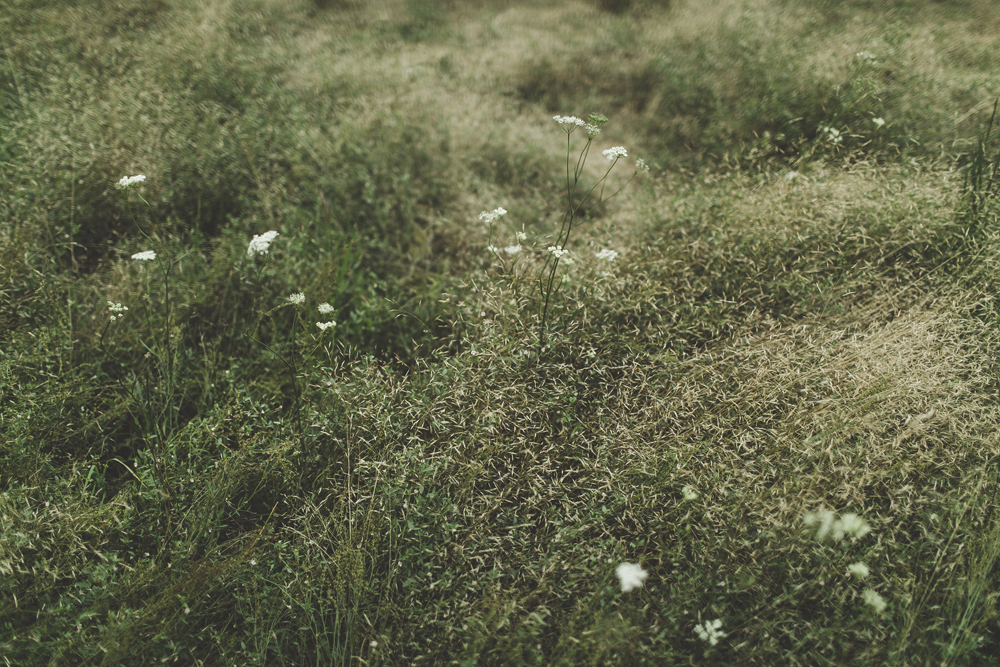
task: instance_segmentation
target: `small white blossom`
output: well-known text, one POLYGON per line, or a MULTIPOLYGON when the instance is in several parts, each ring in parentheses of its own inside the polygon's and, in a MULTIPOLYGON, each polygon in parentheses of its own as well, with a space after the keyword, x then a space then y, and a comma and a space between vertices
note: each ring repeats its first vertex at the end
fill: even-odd
POLYGON ((323 303, 318 306, 318 311, 322 314, 328 314, 334 312, 334 308, 328 303, 323 303))
POLYGON ((293 293, 286 298, 287 301, 291 303, 296 305, 304 303, 305 299, 304 293, 293 293))
POLYGON ((316 325, 323 331, 336 326, 336 321, 329 321, 327 322, 317 322, 316 325))
POLYGON ((547 250, 556 257, 560 258, 568 252, 568 251, 562 248, 562 246, 549 246, 547 250))
POLYGON ((816 512, 807 512, 802 521, 808 526, 820 524, 815 537, 819 542, 831 535, 835 541, 839 541, 846 537, 852 536, 859 539, 868 534, 871 530, 868 524, 856 514, 846 514, 838 519, 833 511, 827 510, 820 510, 816 512))
POLYGON ((585 126, 588 136, 593 137, 598 135, 601 131, 599 127, 595 125, 587 123, 585 126))
POLYGON ((870 605, 875 609, 876 613, 881 613, 886 609, 887 604, 883 598, 875 591, 871 589, 867 589, 861 594, 865 603, 870 605))
POLYGON ((598 259, 603 260, 610 262, 615 260, 619 253, 617 251, 608 249, 604 249, 594 254, 598 259))
POLYGON ((504 252, 508 254, 516 254, 521 251, 522 247, 519 245, 512 245, 504 248, 504 252))
POLYGON ((859 578, 864 578, 868 576, 870 572, 866 564, 860 562, 848 565, 848 573, 855 576, 859 578))
POLYGON ((880 117, 876 117, 878 118, 873 118, 872 121, 876 126, 880 128, 884 126, 885 124, 885 120, 880 117))
POLYGON ((843 138, 842 137, 840 131, 835 128, 828 126, 819 126, 819 131, 825 133, 827 141, 835 145, 841 143, 843 138))
POLYGON ((492 245, 488 245, 487 248, 490 253, 498 254, 499 250, 496 246, 492 245))
POLYGON ((876 56, 872 52, 865 50, 866 51, 857 52, 855 55, 856 58, 867 61, 868 63, 873 64, 876 62, 876 56))
POLYGON ((124 306, 120 303, 116 303, 108 301, 108 306, 111 313, 111 322, 124 316, 124 312, 128 311, 128 307, 124 306))
POLYGON ((184 611, 185 615, 191 614, 190 613, 190 608, 186 607, 185 607, 184 611))
POLYGON ((618 159, 627 157, 627 153, 625 148, 621 146, 618 146, 602 151, 602 154, 610 161, 614 161, 618 159))
POLYGON ((130 189, 133 185, 144 182, 146 179, 145 175, 123 176, 115 185, 121 190, 125 190, 130 189))
POLYGON ((527 237, 526 233, 522 231, 517 231, 515 234, 517 240, 521 242, 526 241, 527 237))
POLYGON ((131 258, 136 260, 143 261, 155 260, 157 255, 155 251, 147 250, 132 255, 131 258))
POLYGON ((268 254, 269 246, 278 235, 278 232, 272 230, 260 235, 255 235, 249 244, 247 254, 250 259, 256 254, 268 254))
POLYGON ((378 644, 378 642, 374 640, 372 640, 369 645, 371 649, 377 648, 378 644))
POLYGON ((616 569, 616 574, 620 582, 622 592, 629 592, 635 589, 643 587, 643 583, 649 574, 639 565, 628 563, 622 563, 616 569))
POLYGON ((636 168, 644 171, 648 173, 651 170, 648 164, 645 160, 641 158, 636 158, 636 168))
POLYGON ((720 639, 726 635, 721 630, 721 618, 716 620, 696 625, 694 629, 699 638, 713 646, 717 645, 720 639))
POLYGON ((497 221, 508 212, 502 207, 498 207, 492 211, 485 211, 479 214, 479 220, 489 225, 497 221))
POLYGON ((562 126, 562 129, 568 133, 572 133, 577 127, 586 127, 587 123, 581 119, 575 116, 556 116, 552 119, 562 126))

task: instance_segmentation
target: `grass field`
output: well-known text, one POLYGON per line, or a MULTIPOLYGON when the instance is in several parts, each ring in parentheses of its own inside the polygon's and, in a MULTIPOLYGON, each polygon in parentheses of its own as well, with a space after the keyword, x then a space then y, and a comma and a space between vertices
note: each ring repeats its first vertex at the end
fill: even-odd
POLYGON ((423 0, 0 0, 0 665, 123 665, 991 665, 1000 651, 1000 483, 999 124, 1000 6, 990 0, 595 0, 588 2, 423 0))

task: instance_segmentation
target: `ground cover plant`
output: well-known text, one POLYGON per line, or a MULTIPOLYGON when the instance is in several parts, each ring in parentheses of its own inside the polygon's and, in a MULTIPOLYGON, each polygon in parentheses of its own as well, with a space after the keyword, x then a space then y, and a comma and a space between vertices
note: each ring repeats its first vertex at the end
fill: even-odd
POLYGON ((76 3, 3 0, 0 20, 0 665, 842 665, 989 665, 1000 648, 997 424, 1000 418, 997 185, 1000 9, 987 0, 630 2, 259 0, 76 3))

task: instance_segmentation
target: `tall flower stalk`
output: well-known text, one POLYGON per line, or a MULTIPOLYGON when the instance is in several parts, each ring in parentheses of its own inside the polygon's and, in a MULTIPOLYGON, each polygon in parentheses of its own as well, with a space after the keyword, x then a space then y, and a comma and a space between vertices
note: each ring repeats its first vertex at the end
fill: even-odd
POLYGON ((539 350, 544 346, 547 332, 548 314, 552 299, 560 284, 555 279, 560 262, 571 263, 571 259, 567 254, 571 235, 575 227, 583 222, 595 207, 617 195, 627 183, 605 199, 604 192, 607 178, 620 159, 627 157, 627 150, 620 146, 605 150, 603 154, 610 163, 603 175, 584 195, 577 204, 575 199, 582 175, 594 140, 608 120, 604 115, 592 113, 586 121, 574 116, 554 116, 553 120, 558 123, 566 134, 566 163, 565 186, 566 202, 559 230, 554 244, 548 247, 549 252, 539 278, 539 286, 544 299, 538 339, 539 350), (588 139, 578 154, 572 167, 572 136, 577 129, 586 132, 588 139), (592 199, 593 193, 600 187, 596 198, 592 199))

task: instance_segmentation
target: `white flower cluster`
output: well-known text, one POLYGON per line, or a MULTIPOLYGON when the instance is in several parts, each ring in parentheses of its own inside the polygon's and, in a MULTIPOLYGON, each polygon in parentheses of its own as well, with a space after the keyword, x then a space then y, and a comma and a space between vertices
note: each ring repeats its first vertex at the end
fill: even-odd
POLYGON ((489 225, 493 224, 506 214, 507 212, 503 207, 499 207, 491 211, 485 211, 479 214, 479 220, 489 225))
POLYGON ((516 254, 521 251, 522 247, 518 244, 519 245, 513 245, 505 247, 504 250, 507 254, 516 254))
POLYGON ((610 161, 614 161, 618 159, 627 157, 627 152, 625 148, 621 146, 618 146, 602 151, 602 154, 610 161))
POLYGON ((552 117, 554 121, 561 125, 563 130, 569 134, 579 127, 588 127, 588 124, 583 120, 575 116, 557 116, 552 117))
POLYGON ((694 629, 699 638, 713 646, 717 645, 720 639, 726 635, 721 630, 722 623, 720 619, 715 619, 717 620, 706 622, 703 624, 697 624, 694 629))
POLYGON ((628 563, 622 563, 616 569, 616 574, 620 582, 622 592, 629 592, 635 589, 643 587, 643 584, 648 574, 640 565, 628 563))
POLYGON ((568 251, 561 246, 550 246, 546 249, 557 258, 563 257, 568 251))
POLYGON ((883 598, 875 591, 871 589, 866 589, 862 594, 863 601, 870 605, 875 609, 876 613, 881 613, 886 609, 887 604, 883 598))
POLYGON ((133 254, 130 258, 141 261, 148 261, 156 259, 156 252, 149 250, 133 254))
POLYGON ((332 327, 336 326, 336 321, 329 321, 327 322, 317 322, 316 324, 320 329, 324 331, 332 327))
POLYGON ((815 538, 821 541, 831 535, 835 541, 840 541, 845 537, 852 536, 859 539, 869 533, 871 529, 867 523, 857 515, 852 513, 844 515, 837 520, 833 511, 827 510, 806 513, 803 520, 806 526, 819 525, 815 538))
POLYGON ((826 135, 826 139, 832 144, 836 145, 841 143, 843 138, 839 130, 829 126, 819 126, 818 130, 826 135))
POLYGON ((875 54, 869 51, 865 50, 866 51, 857 52, 855 55, 856 58, 863 60, 870 64, 876 64, 876 58, 875 54))
POLYGON ((862 579, 868 576, 871 573, 868 567, 865 563, 859 562, 848 566, 848 573, 862 579))
POLYGON ((884 126, 886 121, 882 118, 881 117, 877 117, 872 119, 872 121, 876 126, 876 127, 880 128, 884 126))
POLYGON ((526 233, 522 231, 516 231, 515 235, 518 241, 521 242, 526 241, 527 237, 526 233))
POLYGON ((120 303, 116 303, 108 301, 108 306, 111 313, 111 318, 110 318, 112 322, 124 316, 124 312, 129 310, 128 308, 120 303))
POLYGON ((608 249, 603 249, 595 254, 597 259, 606 261, 610 262, 615 260, 619 253, 616 251, 608 249))
POLYGON ((293 293, 286 298, 287 301, 295 305, 298 305, 304 303, 305 299, 304 293, 293 293))
POLYGON ((129 176, 124 176, 116 183, 116 187, 122 190, 126 190, 132 187, 133 185, 144 182, 147 176, 139 174, 141 175, 129 176))
POLYGON ((278 236, 278 232, 272 230, 260 235, 255 235, 249 244, 247 252, 248 258, 253 258, 255 254, 268 254, 269 246, 274 240, 278 236))
POLYGON ((323 303, 318 306, 318 311, 322 314, 328 314, 334 312, 335 309, 328 303, 323 303))
POLYGON ((648 164, 645 160, 641 158, 636 158, 636 168, 643 171, 647 173, 651 170, 648 164))

